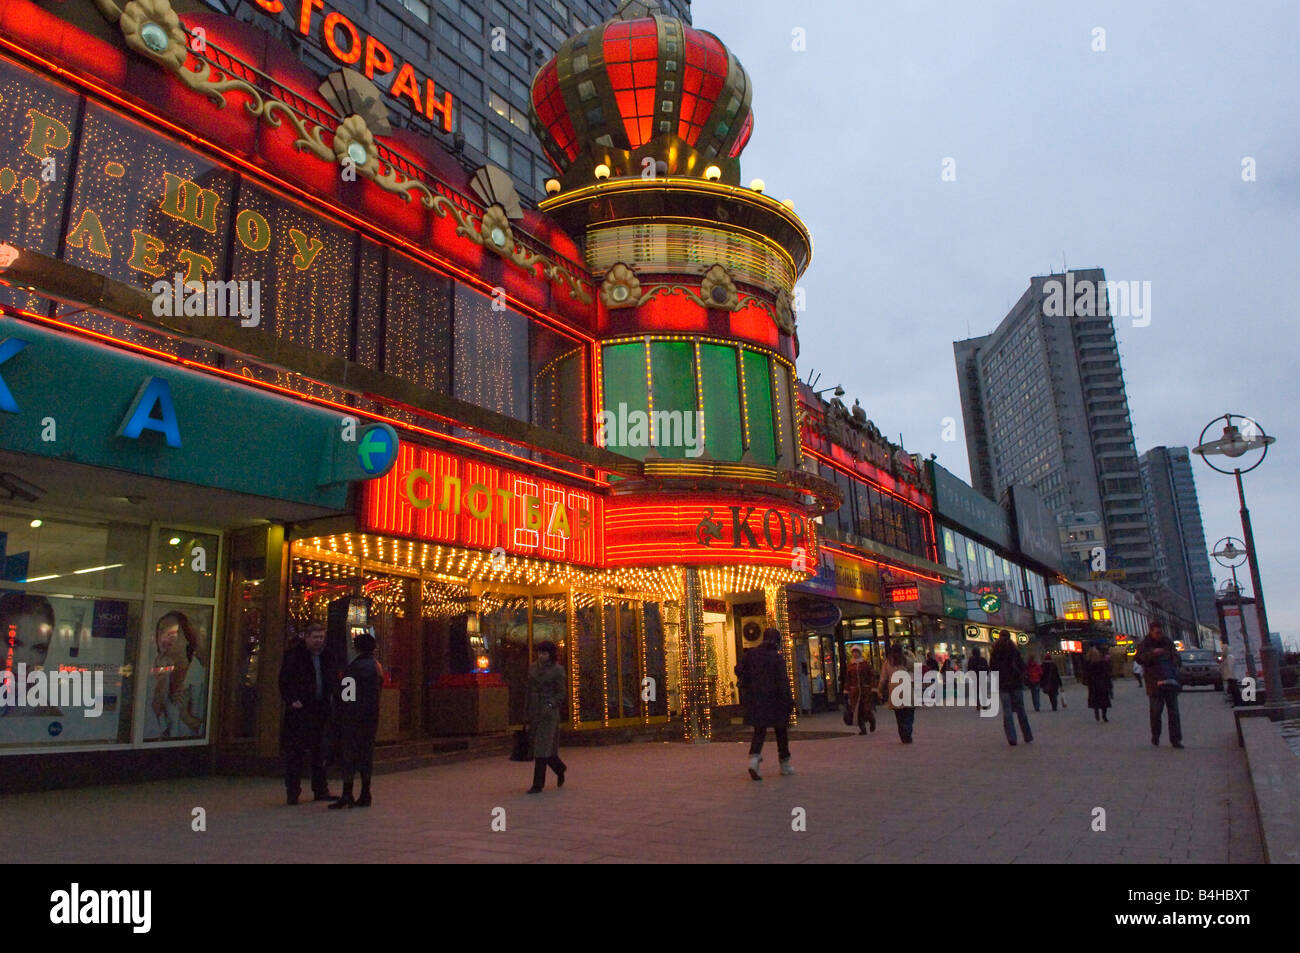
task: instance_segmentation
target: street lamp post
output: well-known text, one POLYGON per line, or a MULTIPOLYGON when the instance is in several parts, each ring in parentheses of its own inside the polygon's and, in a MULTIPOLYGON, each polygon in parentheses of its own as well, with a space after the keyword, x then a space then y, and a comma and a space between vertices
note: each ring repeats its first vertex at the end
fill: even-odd
POLYGON ((1257 557, 1249 511, 1245 499, 1242 475, 1256 469, 1266 457, 1268 448, 1277 439, 1266 434, 1256 421, 1251 418, 1229 413, 1214 419, 1203 429, 1198 444, 1193 450, 1216 472, 1235 475, 1240 504, 1240 514, 1258 621, 1261 632, 1260 659, 1265 678, 1265 688, 1270 706, 1281 706, 1284 702, 1278 661, 1273 651, 1260 578, 1257 557), (1262 450, 1261 455, 1251 466, 1244 468, 1237 466, 1230 470, 1216 466, 1210 457, 1220 455, 1234 460, 1253 450, 1262 450), (1219 422, 1224 423, 1222 435, 1219 439, 1206 442, 1205 435, 1219 422), (1234 421, 1244 422, 1245 427, 1238 426, 1234 421))
MULTIPOLYGON (((1232 596, 1240 600, 1241 592, 1236 570, 1247 559, 1245 550, 1237 547, 1238 540, 1233 537, 1225 537, 1219 541, 1211 555, 1219 565, 1230 569, 1231 574, 1230 589, 1232 596)), ((1247 643, 1243 646, 1248 675, 1254 678, 1257 674, 1253 656, 1250 652, 1247 643)))

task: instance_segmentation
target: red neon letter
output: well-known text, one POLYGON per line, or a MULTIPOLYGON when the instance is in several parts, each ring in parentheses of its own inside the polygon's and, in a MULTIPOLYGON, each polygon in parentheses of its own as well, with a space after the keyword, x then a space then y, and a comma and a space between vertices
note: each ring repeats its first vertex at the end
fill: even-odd
POLYGON ((426 79, 426 117, 432 121, 435 111, 441 114, 443 131, 452 132, 452 94, 448 91, 444 92, 441 103, 437 101, 435 85, 433 79, 426 79))
POLYGON ((364 74, 369 79, 373 79, 376 72, 385 75, 393 69, 394 61, 390 51, 383 43, 368 35, 366 38, 364 74))
POLYGON ((311 21, 314 10, 319 9, 323 9, 323 0, 301 0, 301 8, 299 22, 299 31, 305 36, 310 35, 311 21))
POLYGON ((282 0, 255 0, 256 4, 267 13, 275 14, 280 12, 284 9, 282 0))
POLYGON ((389 92, 395 99, 404 96, 409 98, 416 113, 422 112, 419 90, 413 67, 410 63, 405 63, 399 72, 389 92))
POLYGON ((324 41, 331 54, 344 64, 353 64, 360 59, 362 52, 361 40, 356 26, 343 14, 337 12, 333 12, 326 16, 323 26, 324 41), (338 46, 335 39, 336 29, 341 26, 346 30, 350 38, 349 48, 346 54, 338 46))

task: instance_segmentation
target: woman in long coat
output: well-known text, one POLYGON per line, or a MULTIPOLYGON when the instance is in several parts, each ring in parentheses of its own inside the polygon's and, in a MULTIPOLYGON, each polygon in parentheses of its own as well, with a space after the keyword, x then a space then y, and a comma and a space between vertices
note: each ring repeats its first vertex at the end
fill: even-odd
POLYGON ((766 628, 760 646, 745 651, 735 669, 745 721, 754 728, 749 753, 749 776, 756 781, 762 780, 759 768, 762 758, 762 750, 768 727, 773 728, 776 737, 781 776, 793 775, 789 745, 788 722, 794 703, 784 658, 780 649, 781 633, 776 628, 766 628))
POLYGON ((564 786, 566 766, 558 756, 558 737, 562 710, 566 695, 565 669, 556 662, 556 647, 553 642, 543 641, 536 646, 538 660, 529 671, 527 683, 526 710, 534 768, 533 784, 528 793, 539 793, 543 790, 548 764, 556 774, 558 786, 564 786))
POLYGON ((913 684, 904 685, 903 682, 913 682, 913 672, 908 659, 901 646, 896 642, 889 649, 882 669, 878 690, 881 699, 894 712, 901 743, 912 744, 915 710, 915 705, 906 702, 914 702, 917 687, 913 684), (896 703, 895 686, 899 689, 897 701, 902 703, 896 703), (901 673, 899 679, 895 679, 895 673, 901 673))
POLYGON ((874 733, 876 728, 876 719, 874 711, 874 693, 876 689, 876 674, 870 662, 864 658, 860 647, 854 646, 851 651, 851 658, 844 670, 842 690, 847 697, 848 709, 851 719, 850 724, 857 723, 860 734, 867 734, 867 724, 874 733))
POLYGON ((1107 714, 1112 694, 1112 683, 1111 664, 1109 659, 1094 647, 1086 654, 1085 675, 1088 685, 1088 706, 1093 709, 1095 720, 1108 722, 1107 714))

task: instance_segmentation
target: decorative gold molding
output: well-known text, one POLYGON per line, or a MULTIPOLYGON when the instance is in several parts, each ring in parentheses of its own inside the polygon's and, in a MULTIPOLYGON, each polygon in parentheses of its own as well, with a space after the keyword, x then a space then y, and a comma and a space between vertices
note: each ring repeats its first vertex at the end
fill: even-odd
POLYGON ((93 0, 107 21, 119 26, 130 49, 158 64, 194 91, 209 98, 219 109, 227 106, 226 93, 237 90, 250 98, 245 107, 249 115, 278 130, 286 119, 297 135, 295 147, 333 165, 350 161, 357 174, 407 202, 417 194, 422 204, 443 219, 450 213, 457 223, 456 234, 491 250, 522 269, 540 277, 568 289, 574 300, 589 304, 593 299, 574 276, 548 257, 528 251, 515 239, 505 210, 497 205, 489 207, 481 218, 463 210, 416 179, 402 175, 391 163, 382 162, 375 138, 364 117, 356 114, 340 118, 334 130, 299 114, 287 104, 243 80, 225 74, 201 53, 194 53, 198 69, 188 69, 188 33, 167 0, 129 0, 122 8, 116 0, 93 0), (484 239, 496 229, 504 232, 504 243, 484 239))
POLYGON ((644 300, 640 281, 633 269, 621 262, 611 267, 605 276, 600 289, 600 298, 607 308, 614 309, 635 307, 644 300))

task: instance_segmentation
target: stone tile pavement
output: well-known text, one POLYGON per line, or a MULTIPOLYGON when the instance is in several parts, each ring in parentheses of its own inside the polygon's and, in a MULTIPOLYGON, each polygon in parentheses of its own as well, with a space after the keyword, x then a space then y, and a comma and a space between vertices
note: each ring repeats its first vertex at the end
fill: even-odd
POLYGON ((981 719, 972 709, 919 710, 914 745, 899 744, 890 712, 882 710, 878 732, 861 738, 832 714, 803 719, 799 729, 843 730, 843 738, 792 740, 795 777, 778 777, 774 741, 769 738, 762 783, 747 778, 745 745, 733 742, 698 745, 652 743, 562 749, 570 768, 566 788, 528 796, 532 766, 498 759, 467 762, 378 777, 373 808, 330 812, 320 803, 284 806, 282 786, 269 778, 205 778, 0 797, 0 830, 26 833, 21 861, 95 863, 330 862, 850 862, 1257 863, 1262 853, 1246 763, 1222 694, 1193 690, 1182 696, 1186 750, 1149 745, 1145 696, 1132 681, 1119 684, 1110 724, 1095 723, 1076 687, 1069 710, 1029 714, 1036 739, 1032 745, 1007 746, 999 719, 981 719), (207 831, 191 831, 191 810, 205 808, 207 831), (1090 829, 1096 807, 1106 809, 1106 831, 1090 829), (791 829, 801 808, 807 830, 791 829), (490 829, 504 811, 505 832, 490 829))

